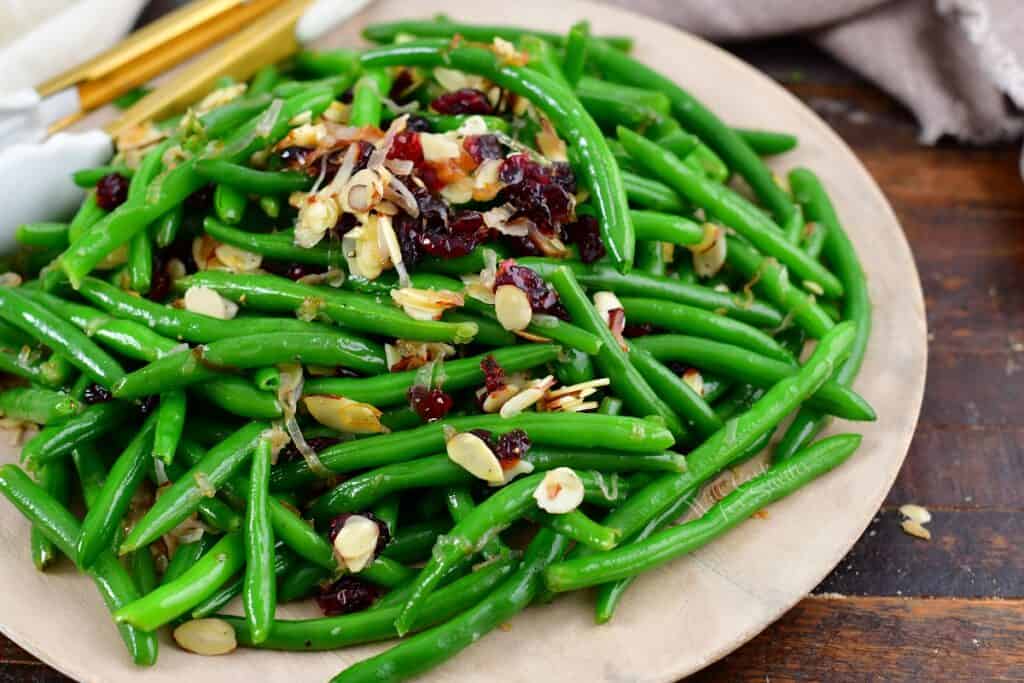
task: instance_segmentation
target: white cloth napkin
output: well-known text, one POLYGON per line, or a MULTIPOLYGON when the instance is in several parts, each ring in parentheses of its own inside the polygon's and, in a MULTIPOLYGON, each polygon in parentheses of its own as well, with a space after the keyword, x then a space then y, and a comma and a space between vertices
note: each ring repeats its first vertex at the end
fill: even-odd
MULTIPOLYGON (((12 42, 0 36, 0 94, 34 86, 92 57, 117 43, 132 27, 146 0, 80 0, 70 3, 59 0, 0 0, 0 22, 8 26, 17 26, 21 37, 15 38, 12 42), (21 11, 26 5, 31 6, 36 17, 47 16, 45 20, 37 23, 21 11), (32 26, 24 33, 25 25, 32 26)), ((3 32, 9 38, 9 28, 3 32)))

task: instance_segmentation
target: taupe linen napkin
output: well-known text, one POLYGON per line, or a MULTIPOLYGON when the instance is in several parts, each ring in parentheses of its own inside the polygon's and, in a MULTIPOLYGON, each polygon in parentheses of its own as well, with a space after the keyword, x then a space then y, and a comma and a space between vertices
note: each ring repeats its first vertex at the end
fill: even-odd
POLYGON ((1019 138, 1024 129, 1024 0, 608 0, 613 3, 646 14, 719 42, 800 32, 808 35, 822 48, 896 97, 914 113, 921 125, 921 141, 930 144, 947 135, 966 142, 983 143, 1019 138))

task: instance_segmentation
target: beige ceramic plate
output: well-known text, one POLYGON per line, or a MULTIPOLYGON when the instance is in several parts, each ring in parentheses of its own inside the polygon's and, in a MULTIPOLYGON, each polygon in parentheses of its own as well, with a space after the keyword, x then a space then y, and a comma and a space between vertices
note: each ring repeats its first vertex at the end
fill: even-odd
MULTIPOLYGON (((443 12, 472 22, 511 23, 561 31, 583 17, 591 19, 595 31, 635 36, 637 57, 662 69, 705 101, 728 123, 794 132, 800 136, 800 149, 776 161, 780 173, 797 164, 811 165, 822 176, 863 259, 875 308, 873 339, 856 388, 879 410, 878 423, 837 425, 865 435, 862 449, 843 467, 767 510, 767 518, 750 520, 703 551, 657 570, 636 583, 611 624, 594 626, 589 594, 568 596, 547 607, 533 608, 433 673, 434 681, 539 681, 557 672, 561 680, 671 682, 711 663, 744 643, 794 605, 838 563, 867 525, 886 495, 907 451, 918 414, 925 380, 926 348, 924 307, 914 263, 898 222, 879 189, 845 144, 810 110, 769 79, 714 46, 649 19, 612 8, 563 0, 517 0, 513 3, 478 0, 433 0, 417 3, 389 1, 378 4, 354 25, 331 37, 331 44, 356 44, 357 29, 367 22, 443 12)), ((4 586, 0 629, 23 647, 75 679, 107 683, 119 681, 323 681, 353 662, 378 651, 377 647, 356 648, 339 653, 309 654, 245 651, 214 659, 187 655, 165 638, 158 666, 144 673, 132 667, 93 585, 64 566, 46 575, 35 572, 28 558, 28 527, 10 505, 0 502, 0 586, 4 586)), ((283 617, 312 616, 312 612, 292 607, 280 610, 283 617)), ((15 454, 9 447, 0 459, 13 462, 15 454)))

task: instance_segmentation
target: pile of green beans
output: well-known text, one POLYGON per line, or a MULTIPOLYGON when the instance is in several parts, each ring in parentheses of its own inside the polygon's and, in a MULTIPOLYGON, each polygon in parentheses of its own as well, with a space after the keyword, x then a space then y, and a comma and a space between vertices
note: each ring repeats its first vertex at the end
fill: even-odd
POLYGON ((87 193, 75 215, 18 227, 22 269, 0 286, 0 371, 14 377, 0 393, 0 417, 40 427, 22 448, 21 463, 0 466, 0 492, 29 520, 29 555, 40 572, 67 561, 93 579, 135 664, 155 663, 158 630, 171 627, 180 646, 225 653, 236 647, 318 652, 397 638, 397 646, 338 673, 337 682, 404 680, 442 663, 531 604, 596 585, 595 621, 608 622, 640 573, 703 547, 755 513, 843 463, 861 443, 856 433, 816 438, 832 417, 871 422, 876 413, 854 387, 871 331, 871 304, 863 268, 821 181, 809 169, 793 169, 783 189, 760 157, 784 154, 799 144, 789 133, 729 127, 680 86, 629 57, 630 39, 593 35, 584 20, 562 35, 512 27, 466 25, 445 18, 371 25, 363 33, 376 47, 305 53, 257 72, 244 93, 207 111, 155 122, 163 138, 72 176, 87 193), (507 186, 520 182, 506 159, 516 153, 537 164, 544 183, 571 169, 565 222, 524 209, 507 186), (769 466, 699 516, 679 526, 703 487, 723 471, 760 454, 793 413, 769 466), (296 621, 277 618, 277 604, 316 597, 326 616, 296 621), (473 86, 458 93, 481 114, 444 107, 454 70, 473 86), (474 170, 492 161, 498 148, 497 194, 481 192, 474 170), (451 221, 484 223, 466 247, 451 221), (473 182, 472 201, 448 191, 464 171, 473 182), (510 205, 520 214, 498 230, 490 221, 510 205), (731 189, 733 176, 745 178, 755 200, 731 189), (242 617, 219 613, 239 597, 242 617), (577 496, 563 507, 552 505, 565 490, 577 496), (430 233, 439 214, 449 234, 430 233), (454 140, 459 156, 438 161, 454 140), (370 248, 382 273, 365 265, 370 248), (419 145, 415 160, 395 155, 419 145))

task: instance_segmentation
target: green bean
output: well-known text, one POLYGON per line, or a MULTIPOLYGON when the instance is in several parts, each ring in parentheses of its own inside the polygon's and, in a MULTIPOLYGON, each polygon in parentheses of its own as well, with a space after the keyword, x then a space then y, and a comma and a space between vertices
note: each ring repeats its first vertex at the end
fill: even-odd
POLYGON ((258 204, 265 215, 273 219, 277 219, 280 215, 281 211, 281 201, 279 197, 273 196, 260 196, 258 200, 258 204))
POLYGON ((837 326, 820 341, 813 355, 797 374, 785 378, 774 384, 747 412, 729 419, 723 428, 706 440, 687 457, 687 471, 679 475, 665 474, 633 494, 603 521, 603 525, 621 530, 623 539, 631 537, 674 501, 698 488, 723 468, 744 454, 767 433, 771 432, 791 412, 824 384, 835 365, 848 355, 854 336, 853 325, 844 323, 837 326))
POLYGON ((570 270, 561 267, 551 274, 550 281, 573 320, 590 332, 598 335, 604 344, 594 359, 601 373, 610 379, 612 390, 619 396, 634 415, 643 416, 654 415, 663 420, 671 432, 679 439, 685 434, 685 430, 676 414, 657 394, 632 364, 627 355, 612 334, 608 326, 588 299, 570 270))
POLYGON ((806 226, 801 206, 797 206, 789 222, 780 226, 788 241, 795 244, 799 242, 806 226))
POLYGON ((623 183, 627 196, 630 205, 654 211, 669 213, 682 213, 686 211, 687 206, 683 199, 670 187, 656 180, 651 179, 623 169, 622 173, 623 183))
MULTIPOLYGON (((299 556, 323 569, 334 571, 336 567, 332 546, 298 515, 276 498, 269 498, 269 514, 275 537, 299 556)), ((224 491, 243 502, 248 494, 249 483, 241 477, 229 477, 222 484, 224 491)), ((197 448, 185 439, 181 453, 194 468, 205 461, 208 454, 201 447, 197 448)))
POLYGON ((153 239, 157 247, 164 248, 173 243, 180 231, 184 216, 184 209, 183 205, 178 205, 168 211, 155 222, 153 230, 153 239))
POLYGON ((35 363, 30 356, 28 346, 17 352, 0 347, 0 372, 18 376, 37 384, 53 388, 59 388, 64 385, 69 378, 62 373, 59 368, 55 368, 44 362, 35 363))
MULTIPOLYGON (((422 111, 417 113, 429 122, 433 132, 443 133, 458 130, 464 125, 471 115, 443 115, 428 111, 422 111)), ((472 115, 483 120, 488 131, 508 133, 510 129, 509 124, 506 120, 496 116, 480 115, 472 115)))
MULTIPOLYGON (((305 174, 288 171, 263 171, 217 159, 205 159, 196 163, 196 172, 211 181, 218 183, 218 187, 226 186, 238 192, 262 195, 286 195, 294 192, 307 191, 312 187, 314 179, 305 174)), ((225 223, 237 223, 241 218, 240 214, 234 221, 219 217, 225 223)), ((218 209, 218 216, 222 213, 218 209)))
POLYGON ((405 635, 423 612, 424 602, 447 572, 459 562, 472 554, 483 539, 491 537, 505 528, 534 505, 533 493, 544 478, 544 474, 533 474, 508 484, 475 508, 447 534, 439 539, 427 564, 416 578, 413 591, 395 621, 395 627, 400 637, 405 635))
POLYGON ((590 381, 595 378, 595 370, 590 356, 584 352, 573 349, 564 349, 558 356, 555 363, 555 375, 562 384, 568 386, 590 381))
POLYGON ((142 231, 133 236, 129 242, 128 267, 128 275, 131 285, 131 289, 141 294, 149 293, 152 281, 153 247, 148 231, 142 231))
POLYGON ((550 278, 556 269, 563 266, 570 269, 582 285, 592 290, 609 290, 621 296, 643 297, 671 301, 724 314, 754 326, 763 327, 773 327, 782 324, 783 317, 777 310, 758 300, 739 300, 731 295, 715 291, 708 287, 692 284, 666 277, 659 277, 640 273, 620 274, 611 267, 599 265, 586 266, 578 263, 531 257, 517 259, 517 263, 532 269, 545 278, 550 278))
POLYGON ((64 421, 47 427, 29 440, 22 449, 21 459, 31 470, 43 464, 60 460, 80 444, 100 437, 117 428, 135 412, 131 405, 114 401, 92 405, 79 414, 64 421))
POLYGON ((620 300, 626 312, 627 321, 631 323, 649 323, 659 328, 738 346, 777 360, 793 363, 793 356, 771 337, 751 325, 698 308, 654 299, 623 297, 620 300))
POLYGON ((398 520, 401 500, 399 496, 395 495, 380 499, 372 508, 372 512, 378 519, 384 523, 387 528, 389 535, 393 538, 397 530, 398 520))
POLYGON ((723 426, 706 401, 692 388, 671 370, 663 365, 642 347, 632 345, 628 354, 629 361, 656 394, 680 417, 693 426, 700 435, 706 437, 723 426))
POLYGON ((626 545, 616 550, 554 564, 545 571, 545 581, 548 588, 557 592, 571 590, 632 576, 702 547, 766 506, 784 497, 845 461, 858 447, 862 439, 859 435, 836 435, 816 443, 786 462, 774 466, 765 473, 741 485, 701 517, 685 524, 656 533, 644 540, 626 545))
POLYGON ((86 509, 93 507, 105 480, 107 469, 106 465, 93 443, 86 443, 74 449, 72 453, 72 461, 75 467, 83 499, 86 509))
MULTIPOLYGON (((269 638, 261 643, 255 643, 248 625, 241 619, 234 617, 223 617, 235 630, 239 643, 244 646, 279 650, 312 651, 332 650, 363 643, 395 637, 394 620, 400 610, 397 606, 333 617, 291 621, 279 620, 273 622, 269 638)), ((439 590, 428 600, 425 619, 415 626, 420 629, 447 620, 486 596, 498 583, 509 575, 515 567, 515 561, 510 557, 497 560, 439 590)))
POLYGON ((563 72, 553 47, 549 42, 535 35, 527 35, 520 38, 516 43, 519 50, 527 55, 528 59, 526 67, 550 79, 565 88, 571 90, 572 86, 563 72))
MULTIPOLYGON (((513 43, 526 35, 535 35, 558 47, 564 47, 565 36, 555 33, 539 31, 533 29, 499 25, 492 26, 472 24, 455 23, 448 20, 441 21, 404 20, 402 21, 372 24, 364 28, 362 34, 365 39, 375 43, 391 43, 402 35, 410 35, 422 38, 449 38, 459 35, 468 41, 479 42, 491 42, 496 36, 513 43)), ((633 44, 633 38, 622 36, 601 36, 601 40, 618 49, 629 51, 633 44)))
POLYGON ((730 174, 729 169, 719 156, 696 137, 682 131, 674 120, 670 120, 670 132, 657 138, 657 144, 680 159, 684 163, 695 171, 712 181, 718 183, 726 182, 730 174))
POLYGON ((153 631, 186 613, 211 595, 245 564, 245 545, 242 535, 236 532, 225 536, 190 568, 172 582, 165 583, 151 593, 119 608, 114 616, 117 623, 127 623, 146 631, 153 631))
POLYGON ((129 571, 137 589, 141 595, 147 594, 153 590, 159 585, 154 558, 151 551, 147 546, 132 554, 129 564, 129 571))
MULTIPOLYGON (((57 461, 41 467, 37 474, 38 485, 62 505, 66 505, 70 494, 68 465, 62 461, 57 461)), ((33 562, 38 571, 43 571, 58 559, 59 551, 54 543, 47 536, 42 528, 33 525, 30 534, 30 549, 33 562)))
POLYGON ((624 128, 619 129, 619 139, 634 158, 671 187, 710 212, 766 253, 777 259, 803 280, 816 283, 829 296, 842 296, 843 288, 839 280, 819 263, 788 241, 773 222, 737 193, 724 186, 700 177, 676 157, 656 144, 624 128))
MULTIPOLYGON (((658 143, 668 149, 674 154, 681 159, 686 160, 702 145, 700 138, 695 135, 688 133, 677 127, 677 128, 661 136, 657 139, 658 143)), ((729 173, 726 168, 726 175, 729 173)))
MULTIPOLYGON (((79 532, 79 523, 68 510, 44 490, 29 479, 20 469, 13 465, 2 465, 0 469, 0 491, 36 526, 40 528, 65 556, 75 558, 75 545, 79 532)), ((138 592, 131 578, 111 552, 105 551, 88 571, 109 610, 113 612, 138 598, 138 592)), ((118 624, 118 630, 135 663, 141 666, 153 665, 157 657, 157 638, 128 625, 118 624)))
POLYGON ((268 638, 276 607, 276 584, 274 566, 274 536, 270 521, 268 484, 271 461, 271 442, 263 437, 256 446, 251 468, 249 493, 246 510, 245 545, 245 568, 244 585, 242 594, 246 620, 253 642, 260 643, 268 638))
POLYGON ((218 183, 215 188, 213 199, 214 211, 219 220, 230 225, 236 225, 242 221, 248 203, 248 199, 244 192, 226 184, 218 183))
MULTIPOLYGON (((329 447, 318 454, 323 465, 332 471, 339 473, 403 462, 442 451, 445 443, 444 426, 463 431, 479 428, 490 430, 499 435, 515 429, 524 429, 534 445, 560 446, 576 448, 600 448, 631 453, 656 453, 670 447, 674 442, 670 432, 657 423, 639 418, 617 417, 580 413, 524 413, 512 418, 505 418, 495 415, 483 415, 449 418, 406 431, 373 436, 329 447)), ((271 478, 273 490, 286 490, 315 479, 306 462, 295 462, 276 466, 271 478)))
POLYGON ((255 74, 250 82, 246 92, 248 96, 263 95, 270 93, 280 80, 282 76, 279 69, 273 65, 267 65, 262 68, 255 74))
POLYGON ((335 265, 343 262, 340 246, 327 240, 309 249, 295 245, 293 232, 289 230, 270 233, 255 233, 237 229, 219 222, 214 217, 207 217, 204 221, 204 230, 212 237, 220 241, 261 255, 269 259, 324 266, 335 265))
POLYGON ((413 563, 422 560, 428 555, 438 536, 450 529, 451 523, 444 519, 437 519, 415 524, 403 524, 401 528, 384 549, 382 556, 404 563, 413 563))
POLYGON ((29 223, 17 226, 15 233, 15 238, 18 243, 25 246, 49 249, 61 249, 67 247, 69 226, 65 223, 49 222, 29 223))
POLYGON ((358 71, 358 54, 351 50, 341 49, 326 51, 300 51, 295 56, 295 64, 302 70, 315 75, 326 77, 358 71))
POLYGON ((120 365, 83 333, 15 288, 3 287, 0 291, 0 317, 54 350, 95 381, 109 387, 125 373, 120 365))
MULTIPOLYGON (((852 244, 838 219, 833 206, 820 182, 810 170, 798 169, 790 173, 790 183, 797 199, 805 208, 808 217, 826 231, 824 254, 845 286, 846 294, 843 304, 843 317, 854 322, 856 326, 856 336, 850 356, 837 370, 833 379, 841 385, 850 386, 858 373, 867 349, 871 328, 871 302, 864 273, 852 244)), ((827 423, 829 417, 818 414, 809 407, 801 410, 785 433, 773 455, 776 461, 785 461, 815 437, 827 423)))
MULTIPOLYGON (((216 592, 192 609, 188 616, 192 619, 199 619, 213 616, 243 592, 245 577, 245 572, 243 572, 224 585, 216 592)), ((298 562, 294 555, 279 543, 273 556, 274 588, 276 595, 277 580, 292 572, 296 567, 298 562)))
POLYGON ((773 156, 787 152, 797 147, 798 141, 796 137, 790 134, 772 131, 750 129, 734 128, 734 130, 752 150, 761 156, 773 156))
POLYGON ((583 75, 576 86, 577 93, 582 98, 592 95, 603 98, 616 98, 634 107, 647 109, 666 117, 670 112, 670 101, 666 95, 656 90, 634 87, 583 75))
POLYGON ((366 68, 399 64, 428 67, 445 66, 484 76, 499 86, 530 99, 531 103, 547 116, 567 143, 576 162, 577 174, 588 189, 598 214, 602 238, 612 262, 621 272, 628 272, 633 260, 634 236, 621 175, 603 135, 569 87, 531 69, 504 64, 491 50, 474 47, 453 47, 444 41, 424 41, 371 49, 362 54, 361 61, 366 68))
MULTIPOLYGON (((566 538, 545 529, 540 531, 530 544, 522 563, 516 571, 471 608, 441 625, 407 639, 386 652, 351 666, 334 678, 331 683, 358 683, 384 680, 404 680, 445 661, 512 617, 531 603, 542 586, 543 570, 562 556, 569 542, 566 538)), ((429 614, 434 601, 429 599, 423 604, 425 614, 429 614)))
POLYGON ((77 414, 81 409, 80 403, 66 393, 35 387, 16 387, 0 392, 0 414, 9 419, 32 422, 43 425, 77 414))
MULTIPOLYGON (((758 355, 731 345, 680 335, 652 335, 632 340, 634 345, 649 352, 660 361, 674 360, 688 363, 710 372, 767 388, 784 378, 798 374, 799 367, 758 355)), ((807 402, 829 413, 851 420, 872 421, 876 416, 870 405, 850 389, 828 380, 807 402)))
POLYGON ((74 184, 81 188, 88 189, 94 188, 97 183, 104 177, 116 173, 130 180, 136 170, 123 165, 105 165, 90 168, 82 169, 73 173, 72 178, 74 184))
POLYGON ((102 552, 109 549, 128 509, 132 498, 146 476, 150 462, 153 433, 157 415, 151 414, 145 421, 113 465, 97 497, 82 523, 82 529, 76 545, 77 564, 82 567, 91 567, 102 552))
POLYGON ((226 411, 237 416, 251 419, 264 420, 280 418, 283 410, 275 394, 257 389, 251 381, 245 378, 230 376, 224 376, 219 379, 189 386, 189 392, 198 396, 226 411))
POLYGON ((176 309, 130 295, 108 284, 93 278, 86 278, 82 283, 79 293, 99 308, 119 318, 126 318, 149 328, 165 336, 194 343, 206 343, 228 338, 258 334, 274 334, 286 332, 307 332, 333 329, 328 327, 297 320, 257 317, 240 317, 230 320, 224 320, 176 309))
POLYGON ((801 244, 802 248, 813 258, 820 258, 824 245, 827 240, 827 229, 824 224, 816 223, 808 223, 803 233, 803 238, 801 244))
POLYGON ((720 155, 727 165, 745 178, 756 194, 780 222, 785 222, 793 210, 793 204, 786 194, 776 183, 770 171, 744 141, 695 98, 670 80, 638 61, 598 40, 591 39, 588 43, 588 55, 609 80, 663 92, 669 97, 673 114, 682 126, 698 136, 720 155))
POLYGON ((753 287, 758 293, 790 313, 795 323, 813 337, 818 338, 831 328, 834 323, 825 311, 809 296, 789 281, 787 270, 772 259, 763 258, 753 248, 737 239, 729 241, 727 259, 730 264, 753 283, 753 287))
POLYGON ((683 246, 698 245, 704 238, 704 230, 699 224, 685 217, 652 211, 634 210, 631 213, 637 233, 638 239, 666 242, 683 246))
POLYGON ((353 98, 350 111, 350 126, 381 126, 382 98, 387 96, 391 88, 391 76, 386 68, 368 68, 358 80, 353 88, 353 98))
MULTIPOLYGON (((227 298, 262 311, 291 313, 300 310, 319 313, 344 327, 373 334, 422 341, 437 341, 465 343, 471 340, 477 331, 473 323, 451 323, 429 320, 415 320, 396 308, 379 302, 372 297, 345 291, 309 286, 274 275, 246 275, 212 271, 204 271, 176 282, 176 287, 203 286, 210 287, 227 298)), ((219 325, 224 322, 207 319, 219 325)))
POLYGON ((169 354, 125 376, 114 385, 113 390, 114 397, 121 400, 132 400, 147 396, 160 389, 167 391, 181 389, 190 385, 221 377, 221 373, 201 361, 201 348, 183 349, 176 353, 169 354))
POLYGON ((638 241, 635 259, 635 264, 637 271, 656 276, 662 276, 666 275, 666 265, 664 257, 664 251, 660 242, 648 241, 638 241))
POLYGON ((280 371, 275 367, 264 367, 257 370, 253 373, 253 381, 257 388, 263 391, 267 391, 276 393, 280 388, 281 384, 280 371))
POLYGON ((203 496, 210 495, 230 477, 250 455, 268 426, 260 422, 252 422, 238 430, 230 437, 210 450, 203 459, 163 493, 145 515, 138 521, 120 546, 119 554, 126 554, 151 543, 192 514, 203 496))
POLYGON ((416 572, 389 558, 379 557, 358 573, 359 577, 377 585, 389 588, 393 588, 409 582, 415 577, 416 572))
MULTIPOLYGON (((444 492, 445 501, 450 515, 454 523, 458 523, 470 515, 475 508, 476 504, 466 486, 448 487, 444 492)), ((500 536, 496 535, 485 543, 480 552, 485 559, 491 559, 510 552, 508 548, 502 541, 500 536)))
POLYGON ((154 435, 153 456, 168 464, 172 462, 185 424, 187 400, 183 391, 171 389, 161 393, 159 405, 156 412, 157 418, 154 435))
POLYGON ((526 518, 538 524, 570 539, 586 547, 596 550, 610 550, 619 543, 619 531, 607 528, 590 519, 581 511, 577 509, 563 514, 554 514, 535 511, 526 512, 526 518))
POLYGON ((167 585, 177 580, 217 543, 220 537, 214 534, 204 533, 198 540, 186 543, 179 544, 169 562, 162 578, 160 585, 167 585))
MULTIPOLYGON (((60 262, 73 287, 78 288, 83 278, 108 254, 203 186, 207 181, 195 171, 196 158, 181 163, 147 189, 145 203, 127 202, 113 211, 90 230, 72 243, 61 257, 60 262)), ((234 162, 248 158, 257 149, 268 146, 284 136, 290 126, 289 121, 298 114, 308 110, 315 115, 325 110, 335 96, 335 90, 326 86, 312 87, 284 101, 279 110, 271 109, 241 126, 210 156, 201 158, 216 158, 234 162), (273 120, 263 121, 274 113, 273 120)))
POLYGON ((366 374, 378 374, 388 371, 383 350, 378 344, 329 329, 304 333, 294 332, 283 332, 269 339, 259 335, 236 337, 231 339, 212 342, 201 348, 201 362, 215 367, 236 368, 249 368, 293 362, 330 367, 340 366, 366 374))
MULTIPOLYGON (((379 407, 399 404, 408 401, 408 391, 419 379, 418 369, 361 378, 312 378, 304 384, 304 395, 324 394, 344 396, 352 400, 369 403, 379 407)), ((451 392, 482 385, 485 376, 480 364, 490 356, 507 372, 518 372, 542 365, 558 357, 559 347, 546 344, 535 344, 496 349, 488 353, 444 363, 445 390, 451 392)))
POLYGON ((73 242, 77 239, 105 216, 108 212, 97 204, 95 191, 90 191, 87 194, 81 206, 73 218, 68 229, 68 238, 69 242, 73 242))

